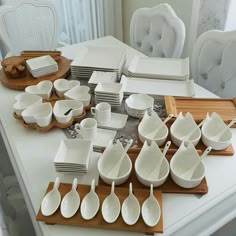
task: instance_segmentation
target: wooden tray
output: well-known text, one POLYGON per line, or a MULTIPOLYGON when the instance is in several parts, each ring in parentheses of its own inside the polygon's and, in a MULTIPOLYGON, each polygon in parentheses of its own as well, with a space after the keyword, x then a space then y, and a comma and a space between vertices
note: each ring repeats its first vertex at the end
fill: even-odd
MULTIPOLYGON (((205 194, 208 192, 208 188, 206 178, 204 178, 200 184, 194 188, 188 189, 183 188, 174 183, 171 178, 170 173, 169 175, 166 182, 162 185, 153 189, 160 191, 161 191, 165 193, 178 193, 197 194, 195 193, 201 194, 205 194)), ((140 183, 136 177, 135 168, 134 170, 135 162, 135 161, 140 151, 140 147, 135 149, 133 148, 128 151, 128 154, 132 162, 132 169, 131 174, 129 178, 124 184, 118 186, 128 188, 129 183, 132 182, 133 184, 133 189, 144 189, 148 190, 149 188, 140 183)), ((166 157, 169 162, 175 152, 175 150, 168 150, 166 157)), ((108 186, 100 177, 99 180, 99 185, 101 185, 108 186)), ((201 151, 198 152, 201 153, 201 151)))
MULTIPOLYGON (((110 224, 105 222, 102 216, 101 210, 101 206, 103 201, 110 193, 110 187, 102 186, 96 186, 96 193, 98 194, 100 201, 100 206, 99 210, 97 214, 93 219, 89 220, 85 220, 81 217, 80 210, 72 217, 68 219, 64 218, 61 214, 59 208, 52 216, 43 216, 40 208, 36 217, 37 221, 42 221, 48 224, 57 224, 74 225, 90 227, 109 229, 131 231, 148 233, 149 234, 153 234, 157 232, 162 233, 163 231, 163 225, 162 202, 162 192, 154 190, 154 195, 158 201, 160 205, 161 209, 161 217, 157 225, 153 227, 149 227, 145 225, 141 215, 140 216, 136 224, 132 226, 127 225, 123 220, 121 214, 120 214, 118 218, 114 223, 110 224)), ((137 190, 139 189, 134 189, 133 192, 137 198, 141 205, 148 196, 149 198, 149 189, 137 190)), ((128 189, 117 187, 115 187, 115 192, 119 199, 121 204, 128 195, 128 189)), ((78 185, 77 192, 78 190, 81 200, 82 200, 86 194, 90 191, 90 186, 84 185, 78 185)), ((62 199, 65 194, 71 190, 71 184, 60 183, 59 189, 62 199)), ((53 183, 51 181, 46 191, 46 193, 53 188, 53 183)))
MULTIPOLYGON (((236 117, 236 97, 230 99, 224 98, 191 98, 181 97, 165 96, 164 99, 165 100, 166 114, 167 116, 172 113, 173 113, 175 117, 177 117, 179 112, 183 112, 184 115, 186 112, 190 112, 197 123, 200 123, 206 116, 207 112, 211 113, 213 112, 217 112, 221 117, 224 121, 224 122, 228 124, 232 119, 236 117)), ((235 125, 232 127, 236 127, 236 123, 235 125)))
POLYGON ((21 52, 21 56, 26 60, 31 59, 37 57, 48 55, 50 55, 53 59, 57 61, 60 57, 61 55, 61 51, 53 51, 49 50, 51 51, 43 50, 25 50, 21 52))
POLYGON ((40 81, 47 80, 54 81, 59 78, 68 76, 70 72, 70 63, 69 59, 66 58, 62 56, 57 60, 58 66, 58 70, 56 73, 46 76, 38 78, 34 78, 29 72, 27 69, 26 75, 25 77, 19 78, 12 78, 7 75, 2 68, 0 71, 0 79, 3 85, 6 87, 17 90, 24 90, 25 88, 26 87, 30 85, 34 85, 40 82, 40 81))

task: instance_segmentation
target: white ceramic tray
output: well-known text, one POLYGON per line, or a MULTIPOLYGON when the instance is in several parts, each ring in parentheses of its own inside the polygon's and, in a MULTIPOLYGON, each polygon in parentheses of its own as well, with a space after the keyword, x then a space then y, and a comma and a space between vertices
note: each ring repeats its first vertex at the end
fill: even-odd
POLYGON ((142 78, 131 77, 127 77, 123 75, 122 74, 121 82, 119 83, 123 83, 123 87, 124 95, 129 95, 135 93, 142 93, 150 95, 154 97, 159 95, 164 96, 168 95, 171 96, 178 96, 191 97, 195 95, 194 86, 193 80, 189 80, 189 79, 182 81, 168 80, 164 80, 158 79, 158 80, 142 78))
POLYGON ((133 77, 138 77, 155 78, 179 80, 184 80, 189 78, 189 59, 188 57, 184 59, 168 58, 159 58, 141 57, 135 56, 132 61, 128 69, 129 74, 133 77))

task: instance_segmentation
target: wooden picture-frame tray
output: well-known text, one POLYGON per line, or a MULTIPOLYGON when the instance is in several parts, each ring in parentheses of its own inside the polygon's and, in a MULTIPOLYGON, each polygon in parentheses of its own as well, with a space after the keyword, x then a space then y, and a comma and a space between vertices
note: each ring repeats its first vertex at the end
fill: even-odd
MULTIPOLYGON (((205 177, 200 184, 194 188, 189 189, 183 188, 174 183, 174 182, 171 178, 170 173, 165 183, 158 187, 155 187, 154 190, 156 190, 160 191, 164 193, 176 193, 197 194, 204 194, 208 193, 208 187, 207 182, 205 177)), ((123 184, 118 186, 121 187, 128 188, 130 182, 134 183, 133 184, 133 189, 144 189, 148 190, 149 188, 140 183, 137 178, 136 175, 134 165, 135 167, 135 161, 141 149, 139 148, 131 148, 133 149, 129 149, 128 154, 132 162, 132 170, 129 179, 123 184)), ((170 161, 173 155, 176 151, 177 150, 169 149, 166 155, 167 160, 170 161)), ((99 177, 99 185, 108 186, 103 180, 99 177)), ((203 152, 199 151, 197 152, 200 154, 203 152)))
MULTIPOLYGON (((197 123, 200 123, 206 116, 207 112, 211 113, 213 112, 217 112, 221 117, 226 124, 227 124, 233 119, 236 117, 236 97, 232 98, 189 98, 183 97, 165 96, 164 99, 165 100, 166 116, 173 113, 176 118, 181 111, 184 115, 186 112, 190 112, 197 123)), ((236 127, 235 123, 232 127, 236 127)))
MULTIPOLYGON (((81 217, 80 210, 72 217, 67 219, 62 216, 59 208, 53 215, 49 216, 43 216, 40 208, 36 217, 37 221, 42 221, 48 224, 56 224, 73 225, 89 227, 108 229, 119 230, 131 231, 136 232, 141 232, 149 234, 159 233, 163 233, 163 222, 162 199, 162 192, 155 190, 153 192, 155 197, 159 203, 161 208, 161 216, 159 222, 154 227, 150 227, 146 226, 142 218, 141 214, 136 224, 132 226, 127 225, 123 220, 121 214, 115 222, 110 224, 106 223, 102 216, 101 209, 102 203, 105 198, 110 194, 111 188, 110 186, 102 186, 98 185, 96 188, 96 192, 98 195, 100 202, 100 206, 98 212, 94 218, 90 220, 85 220, 81 217)), ((133 193, 137 198, 140 204, 141 205, 149 195, 149 189, 133 189, 133 193)), ((128 188, 121 188, 117 186, 115 188, 115 192, 119 199, 121 204, 128 195, 128 188)), ((90 186, 86 185, 78 185, 77 190, 80 196, 81 202, 84 197, 90 190, 90 186)), ((65 195, 65 194, 71 190, 71 184, 64 183, 60 183, 59 189, 62 199, 65 195)), ((46 193, 52 189, 54 183, 50 182, 46 191, 46 193)))

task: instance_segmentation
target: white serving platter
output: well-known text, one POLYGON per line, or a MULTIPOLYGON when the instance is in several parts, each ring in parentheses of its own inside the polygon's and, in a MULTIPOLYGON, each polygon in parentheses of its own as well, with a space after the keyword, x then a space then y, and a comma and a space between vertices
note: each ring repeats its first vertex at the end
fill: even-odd
POLYGON ((121 81, 119 82, 123 84, 123 89, 125 97, 126 96, 135 93, 142 93, 150 95, 155 97, 156 96, 165 96, 167 95, 172 96, 178 96, 191 97, 195 95, 194 87, 194 83, 192 79, 188 79, 183 81, 167 80, 163 80, 159 79, 157 80, 144 78, 128 77, 122 75, 121 81))

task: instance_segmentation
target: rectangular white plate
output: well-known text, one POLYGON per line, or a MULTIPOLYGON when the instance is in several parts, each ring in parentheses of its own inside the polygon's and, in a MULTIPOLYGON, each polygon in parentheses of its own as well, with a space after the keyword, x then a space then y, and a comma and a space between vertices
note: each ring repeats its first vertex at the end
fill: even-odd
POLYGON ((183 81, 167 80, 159 80, 161 79, 156 80, 143 78, 127 77, 123 75, 120 83, 123 83, 124 95, 128 95, 136 93, 141 93, 150 95, 155 96, 159 95, 166 96, 164 95, 177 96, 184 96, 191 97, 195 95, 194 89, 194 85, 193 80, 189 80, 189 79, 183 81))
POLYGON ((165 79, 184 80, 189 78, 189 59, 188 57, 184 59, 168 58, 159 58, 141 57, 135 56, 132 61, 128 69, 129 75, 132 75, 132 77, 137 77, 158 78, 165 79))

